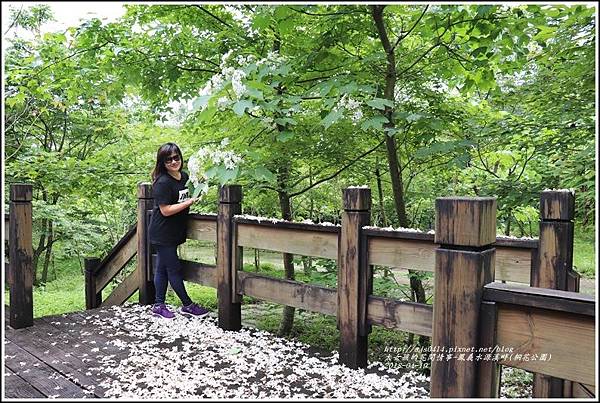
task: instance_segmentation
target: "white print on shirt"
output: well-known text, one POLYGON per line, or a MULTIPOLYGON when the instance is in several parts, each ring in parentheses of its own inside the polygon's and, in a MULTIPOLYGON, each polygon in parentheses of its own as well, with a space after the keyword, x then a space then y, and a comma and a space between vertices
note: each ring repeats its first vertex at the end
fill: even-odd
POLYGON ((188 189, 184 189, 179 191, 179 196, 178 203, 187 200, 189 197, 189 193, 188 189))

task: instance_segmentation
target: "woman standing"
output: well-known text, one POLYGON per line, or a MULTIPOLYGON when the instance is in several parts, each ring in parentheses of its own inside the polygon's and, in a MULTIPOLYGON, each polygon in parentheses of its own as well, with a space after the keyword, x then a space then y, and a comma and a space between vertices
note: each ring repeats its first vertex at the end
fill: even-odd
POLYGON ((181 265, 177 252, 178 245, 185 243, 187 231, 187 223, 189 208, 199 198, 190 198, 186 183, 188 179, 188 174, 182 170, 183 164, 183 158, 180 148, 174 143, 166 143, 159 148, 156 159, 156 164, 152 174, 153 183, 152 190, 154 201, 154 206, 149 228, 149 237, 157 252, 157 258, 154 276, 154 283, 156 291, 155 303, 152 309, 154 315, 169 319, 174 318, 175 314, 166 307, 165 300, 168 281, 183 304, 180 312, 185 315, 201 317, 208 314, 208 310, 192 302, 185 288, 181 271, 181 265))

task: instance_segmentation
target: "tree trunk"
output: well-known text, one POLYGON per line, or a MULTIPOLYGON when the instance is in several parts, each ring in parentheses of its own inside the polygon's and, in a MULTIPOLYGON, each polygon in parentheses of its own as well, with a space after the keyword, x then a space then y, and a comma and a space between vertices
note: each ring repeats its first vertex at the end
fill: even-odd
POLYGON ((503 233, 507 236, 510 236, 511 228, 511 212, 509 211, 505 220, 505 233, 503 233))
POLYGON ((379 167, 379 160, 377 160, 375 172, 378 191, 378 195, 381 219, 381 224, 384 228, 388 226, 387 218, 386 217, 383 199, 383 192, 381 180, 381 175, 379 167))
MULTIPOLYGON (((394 92, 397 78, 396 73, 395 51, 389 40, 383 17, 383 11, 386 5, 371 5, 372 15, 378 34, 386 55, 386 68, 384 98, 394 103, 395 99, 394 92)), ((390 136, 386 133, 386 137, 385 141, 389 168, 395 205, 395 209, 398 217, 399 224, 402 228, 408 226, 402 179, 402 174, 399 169, 396 142, 394 136, 390 136)), ((426 303, 426 298, 424 289, 421 280, 417 278, 413 278, 416 272, 409 270, 411 290, 416 302, 422 303, 426 303)), ((395 128, 395 123, 393 119, 394 108, 386 105, 384 114, 388 121, 384 127, 391 129, 395 128)), ((427 340, 424 337, 420 338, 421 343, 427 340)))
POLYGON ((260 268, 260 250, 258 249, 254 249, 254 259, 255 271, 258 272, 260 268))
POLYGON ((37 269, 39 258, 46 247, 47 219, 42 219, 41 229, 41 233, 38 244, 37 248, 34 248, 33 253, 32 259, 33 275, 33 282, 35 286, 39 285, 37 278, 37 269))
MULTIPOLYGON (((284 306, 282 319, 278 331, 278 335, 282 336, 290 334, 293 324, 295 311, 295 307, 284 306)), ((287 220, 291 220, 292 217, 291 212, 291 205, 289 195, 284 191, 280 190, 278 193, 282 215, 282 219, 287 220)), ((284 272, 284 279, 295 280, 293 260, 293 254, 283 253, 284 272)), ((284 168, 286 175, 288 170, 284 168)), ((282 187, 281 189, 286 189, 282 187)), ((287 177, 285 177, 286 181, 287 177)))
POLYGON ((48 236, 47 247, 45 253, 44 263, 43 268, 41 282, 42 284, 46 284, 48 276, 48 271, 50 260, 52 254, 53 238, 53 224, 51 220, 49 220, 48 225, 48 236))

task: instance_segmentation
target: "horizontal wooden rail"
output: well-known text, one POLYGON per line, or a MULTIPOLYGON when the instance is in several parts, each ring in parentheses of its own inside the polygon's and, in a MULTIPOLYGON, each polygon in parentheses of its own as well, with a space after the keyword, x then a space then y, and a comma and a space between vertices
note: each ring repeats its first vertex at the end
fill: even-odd
POLYGON ((105 288, 106 286, 137 253, 137 226, 133 226, 119 241, 111 250, 108 254, 99 264, 94 274, 96 291, 99 292, 105 288))
POLYGON ((181 259, 182 269, 182 273, 184 280, 192 282, 206 286, 215 288, 217 287, 216 270, 216 265, 208 265, 191 261, 181 259))
MULTIPOLYGON (((369 264, 432 272, 434 272, 435 258, 435 252, 439 246, 432 241, 409 239, 393 238, 387 236, 383 237, 369 236, 369 264)), ((529 284, 531 275, 532 249, 513 246, 504 246, 495 244, 496 252, 496 280, 501 280, 529 284)))
POLYGON ((484 292, 483 297, 487 301, 533 307, 594 317, 595 313, 595 298, 589 295, 565 291, 531 287, 525 287, 499 283, 490 283, 484 287, 484 292))
POLYGON ((190 214, 188 219, 187 238, 197 240, 216 242, 216 215, 198 214, 190 214))
POLYGON ((529 287, 521 287, 504 284, 493 283, 485 286, 482 299, 497 303, 498 309, 496 326, 497 344, 509 355, 499 361, 503 365, 514 367, 537 373, 590 385, 595 385, 595 360, 590 358, 595 356, 595 301, 593 297, 571 292, 529 287), (536 359, 523 360, 525 354, 531 357, 535 355, 536 359), (548 359, 542 360, 543 354, 548 359), (520 354, 520 359, 514 356, 520 354))
POLYGON ((431 337, 432 333, 433 311, 433 306, 419 303, 398 301, 394 299, 374 296, 368 296, 368 302, 367 319, 370 324, 380 325, 390 329, 405 331, 426 336, 431 337))
POLYGON ((295 281, 274 278, 259 274, 239 271, 237 274, 238 280, 236 284, 238 288, 238 293, 249 296, 285 305, 329 315, 337 315, 337 290, 315 285, 310 285, 295 281))
POLYGON ((338 235, 336 232, 307 229, 290 228, 287 226, 283 226, 276 227, 272 225, 265 225, 256 223, 250 224, 240 222, 236 218, 237 232, 237 246, 248 247, 288 253, 334 259, 337 259, 338 247, 338 235))
MULTIPOLYGON (((434 243, 435 234, 431 232, 426 233, 422 232, 406 230, 390 230, 385 228, 371 227, 365 227, 363 230, 363 234, 372 237, 397 239, 423 241, 434 243)), ((532 238, 516 238, 501 236, 497 236, 494 245, 497 247, 502 247, 524 249, 538 249, 538 239, 532 238)))
POLYGON ((104 301, 102 301, 100 306, 103 307, 114 305, 118 305, 122 304, 130 298, 138 289, 138 274, 137 270, 133 270, 126 278, 122 280, 119 284, 104 301))
MULTIPOLYGON (((295 223, 276 220, 260 219, 252 219, 237 217, 233 219, 238 228, 238 246, 333 259, 337 259, 338 239, 339 227, 315 224, 295 223)), ((439 247, 434 242, 434 234, 408 231, 393 231, 371 227, 362 231, 368 237, 369 249, 369 264, 433 272, 435 261, 435 250, 439 247)), ((526 284, 530 284, 532 261, 533 257, 537 251, 538 244, 537 239, 516 239, 497 236, 496 244, 496 280, 508 281, 526 284)))
POLYGON ((497 318, 497 344, 506 348, 512 348, 512 356, 498 362, 503 365, 514 367, 559 378, 591 385, 595 385, 596 379, 594 354, 596 346, 595 341, 595 321, 594 317, 531 307, 526 307, 509 304, 499 304, 497 318), (531 356, 536 355, 537 359, 526 361, 515 357, 516 353, 531 356), (549 359, 544 361, 540 359, 544 353, 549 359))

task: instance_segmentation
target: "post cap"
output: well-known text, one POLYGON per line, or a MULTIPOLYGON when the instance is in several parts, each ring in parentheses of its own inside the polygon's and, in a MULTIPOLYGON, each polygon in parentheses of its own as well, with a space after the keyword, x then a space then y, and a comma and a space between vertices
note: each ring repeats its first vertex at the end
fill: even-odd
POLYGON ((243 197, 241 185, 237 185, 231 184, 233 185, 222 185, 219 190, 219 203, 241 203, 243 197))
POLYGON ((152 198, 152 187, 151 183, 147 182, 141 182, 139 183, 138 184, 137 195, 138 199, 148 199, 152 198))
POLYGON ((575 200, 574 191, 566 189, 560 190, 546 190, 541 193, 540 200, 540 214, 542 220, 562 220, 567 221, 574 220, 575 206, 575 200))
POLYGON ((344 210, 349 211, 367 211, 371 209, 371 192, 370 188, 364 187, 350 187, 343 190, 343 206, 344 210))
POLYGON ((436 199, 435 239, 435 243, 460 246, 479 247, 491 244, 496 241, 496 198, 492 197, 445 197, 436 199))
POLYGON ((32 184, 15 183, 10 185, 10 200, 12 201, 27 202, 32 200, 32 184))

